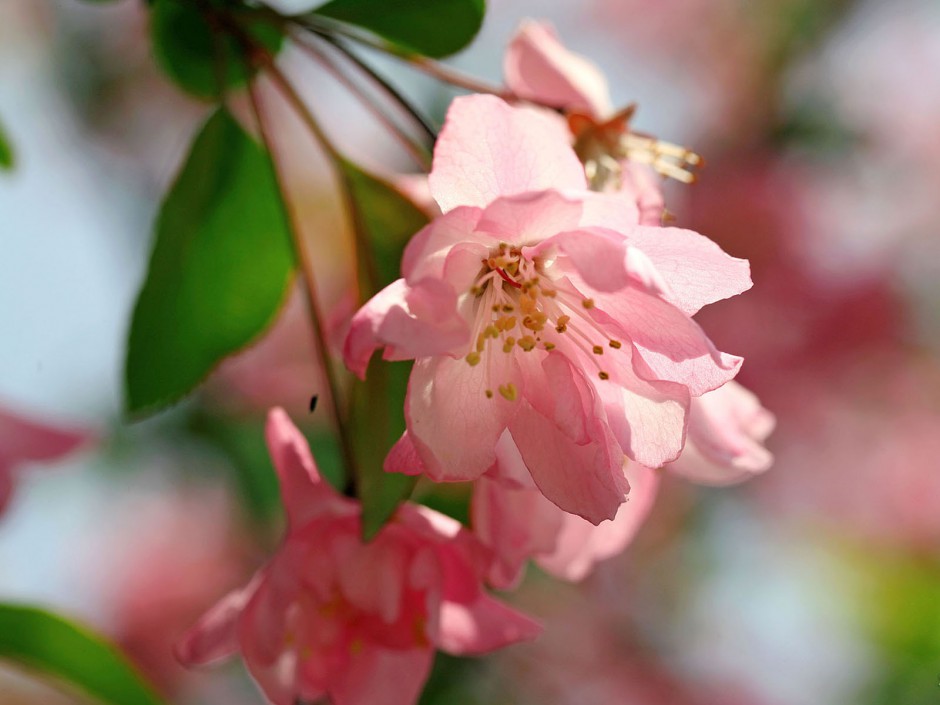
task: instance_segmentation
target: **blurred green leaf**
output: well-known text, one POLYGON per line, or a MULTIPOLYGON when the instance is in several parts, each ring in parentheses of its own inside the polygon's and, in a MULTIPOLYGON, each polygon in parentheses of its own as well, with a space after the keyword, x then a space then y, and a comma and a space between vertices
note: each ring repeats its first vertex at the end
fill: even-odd
POLYGON ((397 189, 386 182, 364 171, 351 162, 344 160, 340 163, 346 187, 351 193, 353 206, 356 210, 356 224, 361 230, 359 241, 363 243, 358 253, 361 266, 372 267, 375 276, 371 278, 368 272, 360 272, 360 282, 365 282, 372 278, 376 279, 373 288, 361 291, 366 298, 400 277, 400 263, 404 247, 414 234, 429 222, 427 216, 397 189))
POLYGON ((91 631, 45 611, 31 607, 6 604, 0 604, 0 658, 6 659, 73 686, 105 705, 160 705, 161 700, 115 646, 91 631))
POLYGON ((387 0, 333 0, 314 10, 315 14, 364 28, 393 44, 399 50, 439 58, 458 52, 471 42, 481 27, 485 12, 485 0, 398 0, 394 2, 387 0))
POLYGON ((15 165, 15 155, 11 144, 8 138, 2 123, 0 123, 0 170, 8 171, 13 169, 15 165))
MULTIPOLYGON (((357 492, 363 506, 363 531, 366 539, 371 538, 392 514, 399 503, 411 494, 417 478, 383 472, 383 463, 388 451, 404 430, 404 402, 411 362, 390 363, 374 358, 369 367, 365 382, 353 381, 350 429, 358 463, 357 492)), ((351 162, 341 162, 346 187, 350 193, 357 233, 360 288, 363 297, 370 296, 399 277, 399 268, 403 249, 412 236, 428 222, 427 216, 392 186, 362 170, 351 162)))
POLYGON ((293 257, 289 234, 268 157, 225 110, 217 110, 203 126, 178 177, 162 205, 156 228, 156 241, 146 277, 133 313, 126 361, 125 402, 128 413, 153 412, 180 399, 205 378, 224 357, 237 351, 259 336, 274 319, 286 297, 293 272, 293 257))
MULTIPOLYGON (((191 0, 155 0, 151 6, 150 33, 155 58, 167 75, 183 89, 196 96, 211 99, 219 97, 221 83, 223 88, 227 89, 243 85, 251 75, 242 44, 223 28, 213 21, 201 8, 213 4, 208 2, 202 6, 191 0)), ((275 55, 283 42, 282 34, 271 24, 259 22, 242 22, 241 26, 246 35, 275 55)))

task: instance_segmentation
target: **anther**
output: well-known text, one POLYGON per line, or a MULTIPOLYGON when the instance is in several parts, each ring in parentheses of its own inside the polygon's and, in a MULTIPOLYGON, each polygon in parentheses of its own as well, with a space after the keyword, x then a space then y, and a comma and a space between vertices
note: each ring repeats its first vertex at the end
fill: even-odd
POLYGON ((488 399, 492 399, 494 395, 493 391, 490 389, 485 389, 485 394, 488 399))
POLYGON ((602 380, 607 380, 609 379, 609 375, 606 371, 601 371, 598 373, 598 377, 602 380))
POLYGON ((517 391, 515 386, 513 383, 509 383, 505 385, 500 385, 498 388, 499 393, 508 401, 515 401, 517 398, 517 391))
POLYGON ((556 346, 552 343, 549 342, 545 343, 544 348, 546 351, 550 351, 554 349, 556 346))
POLYGON ((535 348, 536 344, 535 339, 531 336, 526 335, 519 339, 518 342, 519 347, 523 349, 523 351, 528 352, 535 348))
POLYGON ((585 309, 591 309, 594 307, 595 303, 593 299, 584 299, 583 301, 582 299, 582 304, 585 309))
POLYGON ((480 362, 481 358, 480 353, 472 351, 466 355, 465 359, 467 363, 471 366, 475 366, 480 362))
POLYGON ((617 340, 613 339, 609 341, 609 346, 614 349, 619 349, 622 347, 622 343, 617 340))
POLYGON ((592 351, 595 355, 602 355, 603 353, 603 349, 600 345, 597 345, 593 346, 592 351))

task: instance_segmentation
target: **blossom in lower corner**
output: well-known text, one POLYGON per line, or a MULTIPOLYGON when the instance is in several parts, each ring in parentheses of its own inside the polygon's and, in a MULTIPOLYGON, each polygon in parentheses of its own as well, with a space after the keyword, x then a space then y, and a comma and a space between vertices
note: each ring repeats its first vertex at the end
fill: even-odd
POLYGON ((482 653, 538 634, 538 625, 488 595, 480 585, 490 554, 459 523, 424 507, 406 504, 368 544, 361 542, 359 502, 340 496, 320 477, 304 438, 281 409, 274 409, 268 417, 267 436, 288 517, 287 537, 274 557, 247 586, 224 597, 183 639, 177 649, 180 660, 189 665, 206 663, 241 652, 251 674, 274 705, 289 705, 328 696, 335 705, 410 705, 416 702, 429 672, 435 648, 457 655, 482 653))
POLYGON ((691 317, 702 305, 739 293, 750 286, 748 262, 730 257, 703 236, 687 230, 639 225, 636 209, 619 196, 588 191, 584 171, 557 122, 532 109, 513 108, 491 95, 455 99, 436 147, 429 186, 443 213, 414 237, 405 250, 401 278, 375 296, 354 316, 344 350, 347 365, 361 377, 375 348, 384 347, 386 360, 415 359, 406 404, 407 432, 386 461, 386 470, 426 474, 435 481, 473 481, 485 474, 499 478, 496 449, 500 441, 513 445, 535 486, 555 505, 595 524, 615 516, 630 487, 623 473, 623 454, 642 466, 656 467, 676 459, 682 450, 691 400, 733 379, 742 360, 718 351, 691 317))

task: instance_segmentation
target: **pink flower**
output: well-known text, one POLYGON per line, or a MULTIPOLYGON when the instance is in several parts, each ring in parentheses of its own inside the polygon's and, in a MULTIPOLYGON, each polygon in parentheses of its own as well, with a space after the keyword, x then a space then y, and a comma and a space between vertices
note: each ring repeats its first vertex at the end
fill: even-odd
POLYGON ((718 352, 690 316, 705 304, 739 293, 750 286, 747 262, 730 257, 705 238, 691 231, 637 225, 637 212, 620 196, 587 192, 584 171, 561 126, 537 110, 511 107, 492 95, 456 98, 437 144, 429 186, 443 213, 410 241, 402 261, 403 277, 375 296, 354 317, 344 351, 348 366, 361 376, 374 349, 384 346, 386 360, 416 359, 406 402, 407 432, 386 461, 386 470, 428 474, 434 481, 471 481, 488 472, 497 477, 496 446, 502 441, 515 448, 539 490, 553 503, 594 523, 613 518, 628 489, 622 467, 624 454, 641 465, 654 468, 677 458, 683 446, 690 399, 720 386, 736 375, 741 359, 718 352))
POLYGON ((84 432, 48 426, 22 417, 0 408, 0 510, 3 509, 12 492, 12 473, 17 466, 32 461, 51 461, 72 451, 89 439, 89 435, 84 432))
POLYGON ((584 164, 592 186, 598 190, 614 190, 635 203, 639 211, 641 225, 660 225, 664 214, 664 201, 660 182, 655 172, 687 182, 695 180, 688 168, 699 165, 700 157, 685 149, 630 130, 629 123, 637 107, 632 105, 620 111, 613 108, 606 79, 595 64, 563 47, 550 24, 528 20, 520 28, 509 45, 504 60, 504 73, 507 86, 516 97, 564 110, 574 137, 574 147, 584 164))
POLYGON ((435 647, 457 655, 482 653, 537 634, 538 625, 485 594, 479 583, 489 555, 459 523, 424 507, 406 504, 368 545, 360 539, 360 508, 358 502, 340 496, 320 478, 305 441, 281 409, 273 409, 268 418, 267 435, 288 517, 288 535, 278 552, 246 588, 231 593, 215 606, 182 641, 177 652, 184 664, 201 664, 241 651, 252 675, 275 705, 293 705, 297 700, 312 701, 328 695, 335 705, 409 705, 416 701, 429 671, 435 647))
POLYGON ((773 462, 773 455, 762 445, 776 424, 775 416, 762 406, 755 395, 736 382, 732 381, 719 388, 693 400, 689 418, 688 441, 680 458, 666 466, 676 473, 698 483, 712 485, 723 485, 739 482, 767 470, 773 462))

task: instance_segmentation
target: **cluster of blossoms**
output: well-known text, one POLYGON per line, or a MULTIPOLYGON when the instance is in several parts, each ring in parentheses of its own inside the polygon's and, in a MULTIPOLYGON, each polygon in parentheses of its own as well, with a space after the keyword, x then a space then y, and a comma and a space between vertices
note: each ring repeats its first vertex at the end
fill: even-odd
POLYGON ((440 214, 411 240, 402 259, 402 277, 375 296, 353 318, 344 351, 347 366, 362 377, 373 352, 383 347, 385 360, 415 360, 405 404, 407 430, 386 458, 386 471, 425 476, 436 482, 474 482, 471 530, 427 508, 405 503, 370 544, 359 539, 360 506, 322 483, 304 441, 281 410, 270 412, 268 437, 289 518, 288 534, 279 552, 248 587, 225 598, 186 638, 179 652, 185 662, 201 663, 239 651, 269 698, 279 705, 329 696, 336 705, 408 705, 416 701, 436 647, 455 654, 479 653, 536 635, 536 624, 486 595, 486 585, 503 589, 516 583, 528 558, 564 579, 580 580, 597 561, 623 550, 655 500, 660 467, 715 485, 735 481, 766 469, 772 460, 762 444, 774 421, 751 394, 733 382, 742 359, 718 351, 692 317, 704 305, 741 293, 750 286, 749 266, 694 231, 662 226, 664 210, 657 173, 688 181, 699 157, 629 130, 630 111, 612 111, 604 79, 592 65, 564 49, 547 26, 525 24, 507 52, 505 77, 516 104, 486 94, 455 99, 438 140, 427 186, 440 214))

